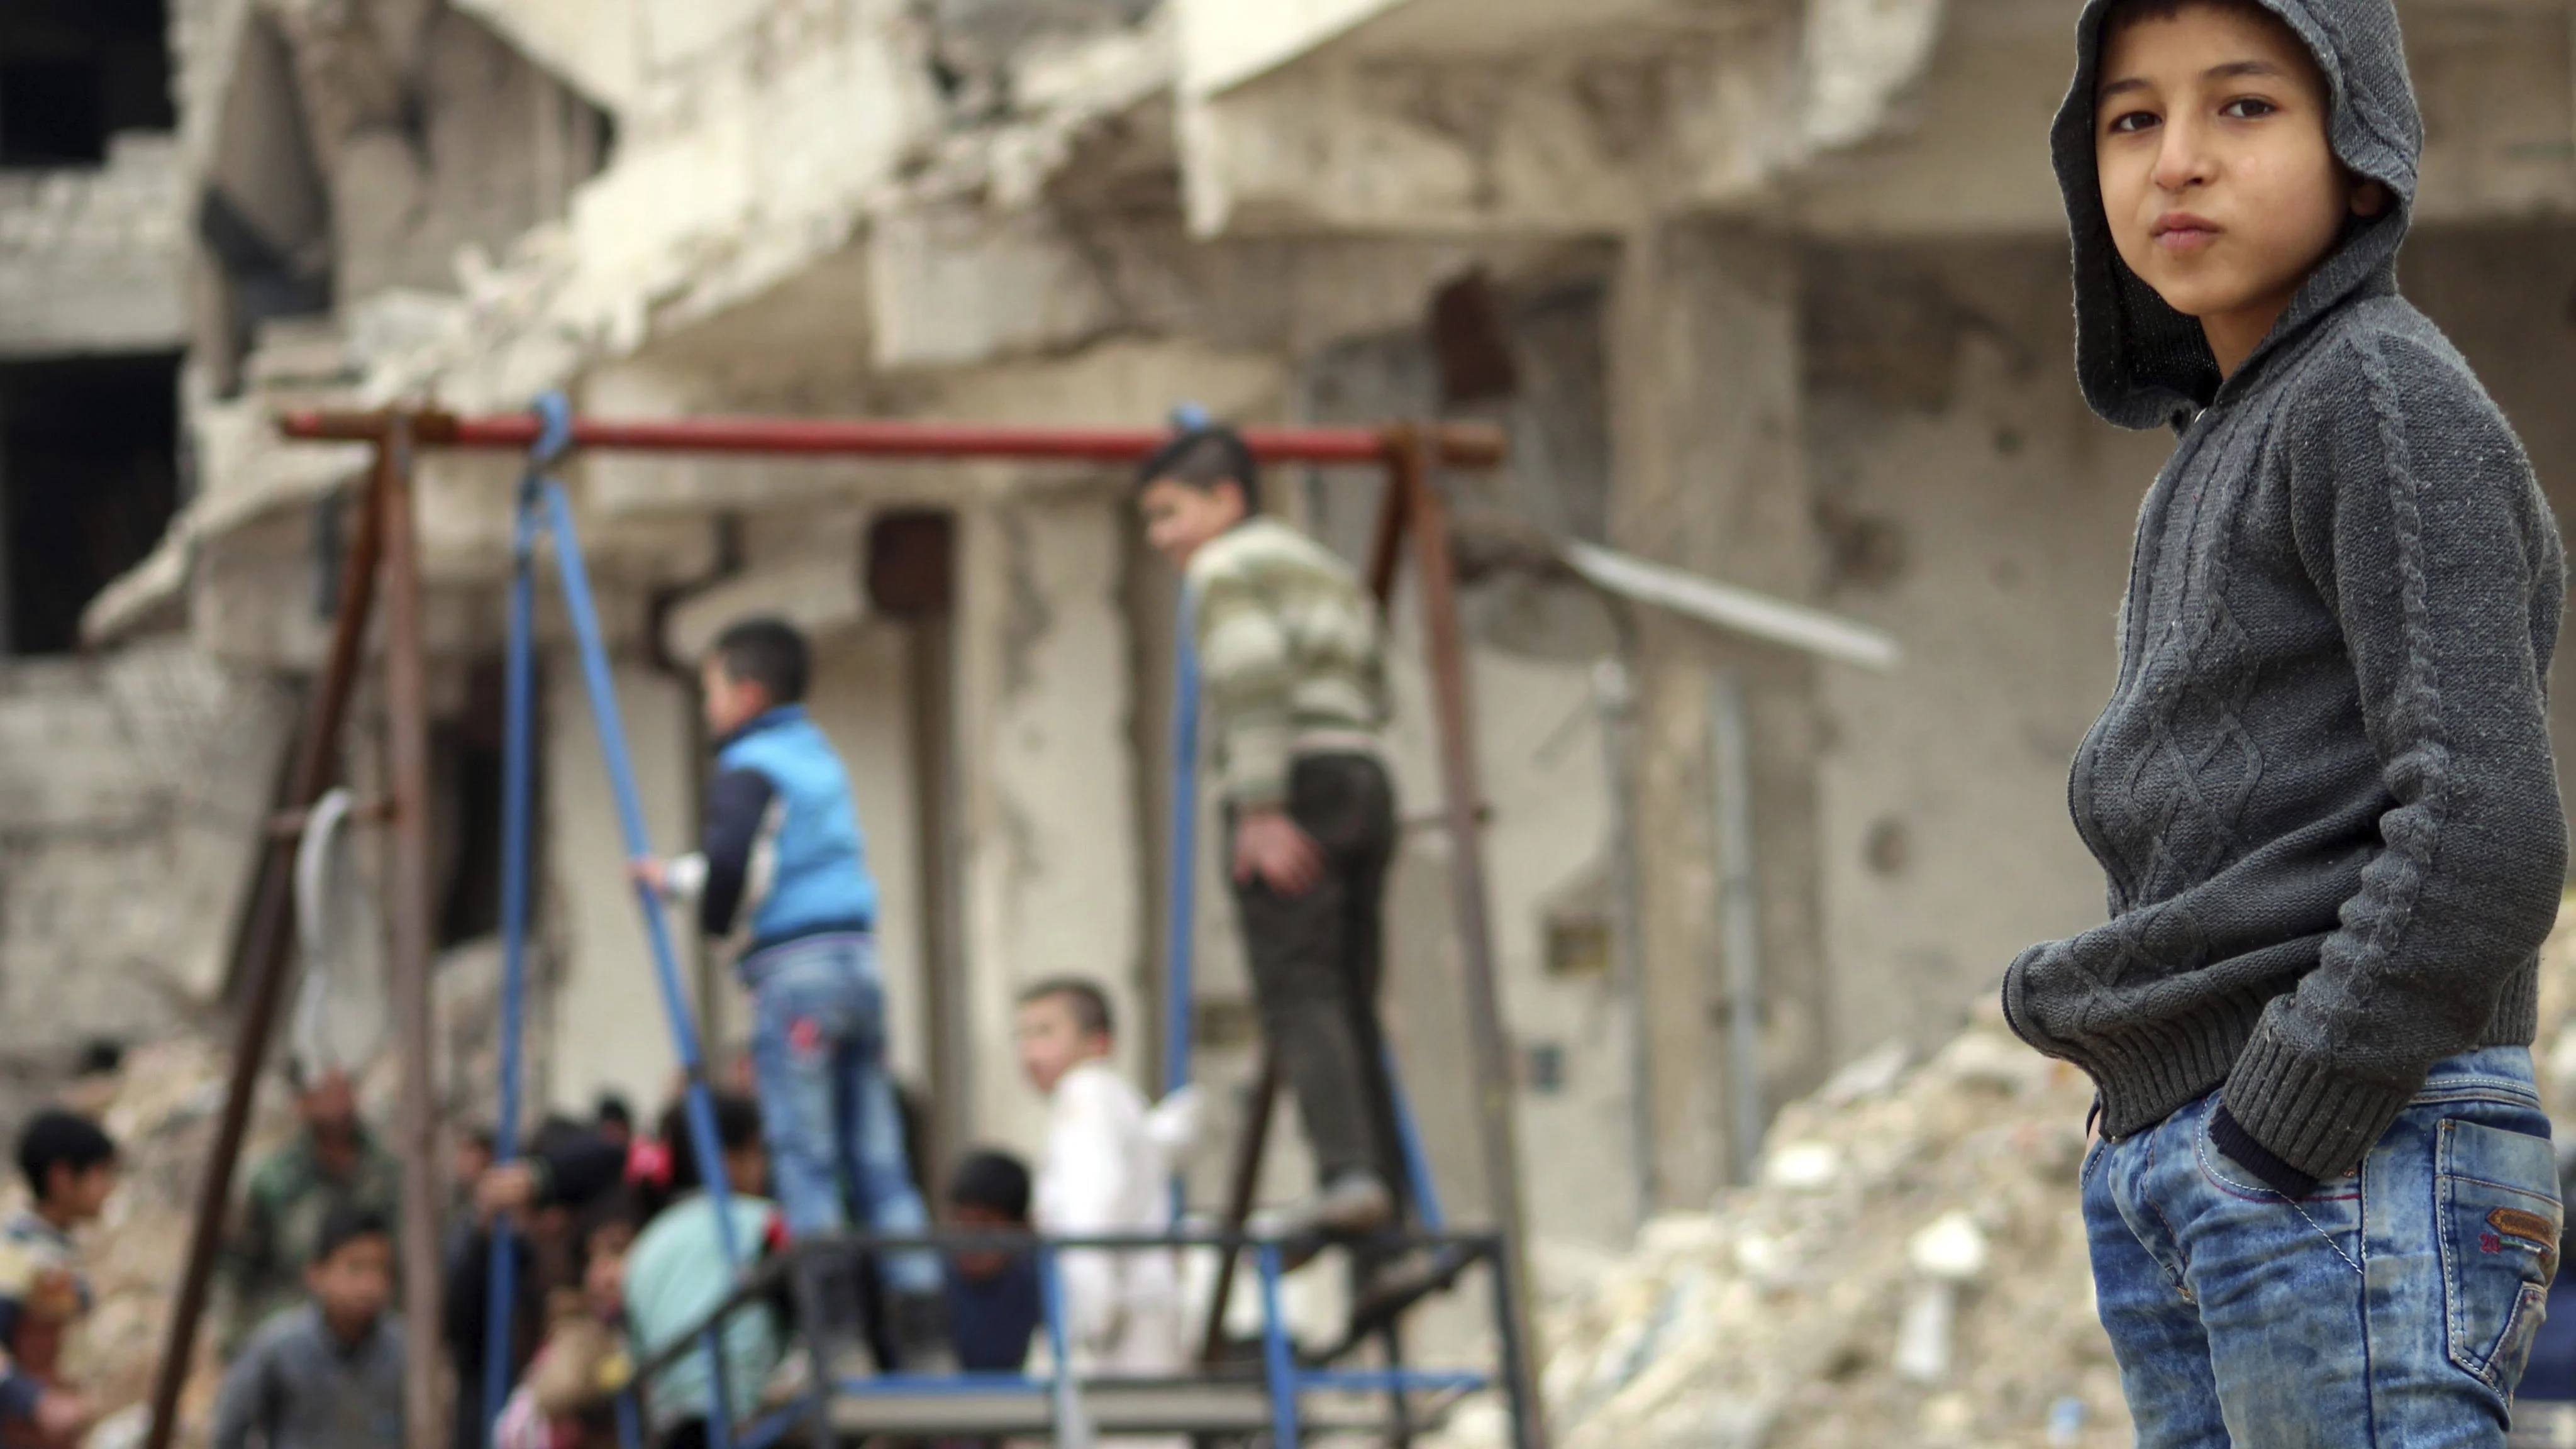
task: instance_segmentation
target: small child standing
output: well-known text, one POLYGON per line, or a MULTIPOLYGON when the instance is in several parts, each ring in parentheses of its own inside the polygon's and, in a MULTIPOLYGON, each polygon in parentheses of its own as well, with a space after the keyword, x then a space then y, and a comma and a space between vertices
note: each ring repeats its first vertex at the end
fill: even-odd
POLYGON ((255 1442, 263 1449, 400 1449, 404 1442, 403 1330, 386 1312, 393 1294, 394 1254, 391 1227, 383 1217, 363 1208, 342 1207, 328 1217, 305 1275, 310 1300, 304 1308, 280 1314, 259 1328, 227 1371, 218 1399, 212 1449, 247 1449, 255 1442))
POLYGON ((0 1375, 0 1443, 50 1446, 77 1442, 95 1417, 86 1397, 65 1386, 58 1375, 63 1347, 72 1327, 90 1309, 91 1297, 71 1234, 77 1227, 97 1220, 119 1183, 119 1155, 114 1143, 94 1121, 60 1109, 47 1109, 29 1122, 18 1143, 18 1162, 36 1201, 0 1229, 0 1348, 6 1348, 5 1375, 0 1375))
MULTIPOLYGON (((699 1329, 735 1289, 738 1279, 727 1259, 714 1198, 696 1183, 697 1163, 684 1104, 673 1106, 662 1124, 663 1139, 672 1145, 673 1181, 684 1193, 646 1227, 625 1257, 623 1304, 639 1357, 648 1361, 699 1329)), ((768 1174, 760 1110, 740 1096, 717 1094, 712 1106, 720 1155, 728 1187, 731 1240, 747 1258, 761 1251, 779 1224, 779 1209, 761 1194, 768 1174)), ((718 1336, 723 1367, 723 1406, 737 1421, 750 1416, 783 1355, 781 1330, 769 1303, 748 1304, 727 1318, 718 1336)), ((653 1376, 646 1385, 651 1430, 666 1449, 688 1449, 708 1443, 707 1421, 719 1408, 716 1382, 704 1353, 692 1349, 653 1376)))
POLYGON ((624 1286, 625 1264, 637 1237, 637 1198, 622 1188, 589 1207, 580 1225, 581 1285, 556 1289, 548 1298, 546 1332, 521 1382, 505 1407, 494 1434, 501 1449, 573 1449, 614 1443, 614 1398, 630 1380, 633 1363, 627 1350, 624 1286))
MULTIPOLYGON (((1042 1287, 1035 1259, 1030 1253, 995 1249, 966 1249, 952 1254, 948 1267, 952 1328, 960 1367, 970 1372, 1016 1373, 1022 1370, 1043 1315, 1042 1287)), ((946 1197, 952 1227, 966 1231, 1005 1233, 1031 1231, 1032 1181, 1028 1168, 1018 1158, 998 1151, 978 1151, 964 1158, 949 1181, 946 1197)))
MULTIPOLYGON (((930 1223, 908 1162, 901 1116, 886 1065, 886 1013, 873 936, 878 908, 848 776, 831 743, 802 707, 810 672, 809 648, 799 631, 777 619, 752 619, 724 631, 700 671, 706 723, 718 740, 699 853, 671 862, 636 861, 633 873, 661 893, 696 898, 704 933, 736 943, 738 975, 754 1000, 751 1056, 781 1211, 791 1238, 833 1233, 846 1227, 845 1196, 878 1234, 920 1234, 930 1223)), ((904 1368, 923 1373, 952 1366, 938 1260, 930 1251, 883 1254, 879 1262, 893 1339, 904 1368)))
MULTIPOLYGON (((1037 1183, 1036 1222, 1043 1234, 1060 1237, 1166 1233, 1172 1223, 1171 1162, 1186 1133, 1176 1120, 1187 1117, 1186 1097, 1156 1112, 1109 1061, 1115 1046, 1114 1023, 1106 993, 1088 981, 1062 979, 1043 982, 1022 994, 1014 1025, 1019 1062, 1030 1083, 1050 1101, 1047 1143, 1037 1183)), ((1149 1377, 1177 1373, 1187 1366, 1180 1276, 1173 1252, 1162 1250, 1068 1250, 1061 1259, 1068 1348, 1078 1370, 1149 1377)))

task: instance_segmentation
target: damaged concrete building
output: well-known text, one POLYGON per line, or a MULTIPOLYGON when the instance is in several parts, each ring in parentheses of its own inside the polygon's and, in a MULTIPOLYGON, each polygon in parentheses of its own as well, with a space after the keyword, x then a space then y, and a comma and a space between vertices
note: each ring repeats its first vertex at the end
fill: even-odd
POLYGON ((141 641, 105 656, 81 657, 81 611, 102 588, 146 559, 168 526, 186 485, 179 382, 189 335, 187 198, 192 184, 177 139, 167 15, 153 0, 25 0, 0 12, 0 655, 0 1025, 0 1077, 45 1079, 70 1065, 83 1044, 167 1033, 189 1021, 220 988, 227 943, 207 925, 236 914, 248 872, 247 833, 263 813, 289 695, 256 661, 229 666, 177 635, 141 641))
MULTIPOLYGON (((1503 423, 1515 460, 1494 479, 1450 479, 1460 512, 1596 544, 1877 624, 1904 644, 1903 667, 1873 676, 1730 637, 1465 547, 1498 940, 1537 1230, 1566 1240, 1623 1241, 1646 1205, 1699 1205, 1729 1178, 1731 1101, 1782 1101, 1883 1042, 1943 1039, 2021 944, 2098 918, 2099 881, 2063 817, 2063 768, 2110 682, 2110 635, 2134 507, 2170 442, 2099 425, 2074 391, 2063 224, 2043 134, 2069 66, 2061 0, 173 0, 176 115, 113 112, 103 147, 0 178, 0 384, 12 417, 76 357, 152 358, 185 413, 187 479, 164 537, 87 606, 93 658, 0 670, 0 729, 79 736, 166 672, 283 738, 275 691, 314 666, 328 623, 340 493, 364 455, 275 437, 281 406, 413 403, 513 412, 550 387, 602 417, 745 413, 1149 425, 1187 401, 1234 420, 1360 421, 1441 413, 1503 423), (1721 677, 1749 700, 1760 1061, 1729 1063, 1711 699, 1721 677), (1633 924, 1613 886, 1621 830, 1642 866, 1633 924), (84 219, 113 203, 150 214, 97 242, 84 219), (1631 1001, 1613 963, 1632 926, 1645 988, 1631 1001)), ((688 832, 702 752, 686 661, 719 624, 754 607, 794 615, 823 643, 817 712, 851 758, 883 883, 897 1061, 935 1100, 942 1144, 1024 1135, 1036 1115, 1002 1045, 1014 985, 1068 971, 1113 982, 1132 1022, 1154 1019, 1169 761, 1171 580, 1139 546, 1122 477, 1097 471, 587 456, 569 469, 619 655, 618 682, 659 838, 688 832)), ((2433 140, 2407 284, 2480 365, 2564 503, 2576 503, 2576 88, 2565 0, 2412 0, 2403 6, 2433 140)), ((669 1068, 596 747, 558 626, 544 703, 541 1082, 568 1107, 606 1086, 654 1097, 669 1068)), ((449 943, 491 929, 499 657, 513 462, 442 453, 422 476, 449 943)), ((100 949, 87 933, 29 918, 45 872, 156 869, 189 885, 186 939, 126 948, 209 994, 262 803, 263 769, 194 766, 148 804, 215 857, 184 869, 100 856, 77 772, 47 766, 35 744, 0 766, 47 814, 10 813, 7 1000, 100 949)), ((1413 831, 1397 871, 1391 1011, 1436 1164, 1467 1201, 1477 1192, 1441 840, 1413 831)), ((1202 1081, 1249 1073, 1249 1008, 1227 911, 1200 913, 1202 1081)), ((1439 805, 1416 625, 1398 602, 1398 776, 1413 815, 1439 805)), ((1376 509, 1369 476, 1278 477, 1274 505, 1356 554, 1376 509)), ((19 442, 9 433, 11 646, 19 654, 19 442)), ((0 25, 0 108, 17 77, 14 21, 0 25)))

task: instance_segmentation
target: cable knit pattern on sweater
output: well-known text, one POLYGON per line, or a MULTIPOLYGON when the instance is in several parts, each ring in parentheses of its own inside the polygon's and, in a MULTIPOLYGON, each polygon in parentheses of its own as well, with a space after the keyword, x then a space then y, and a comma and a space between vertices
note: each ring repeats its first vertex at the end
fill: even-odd
POLYGON ((2555 918, 2568 852, 2546 726, 2545 682, 2562 609, 2564 562, 2555 525, 2514 432, 2447 339, 2396 292, 2395 257, 2408 225, 2421 133, 2390 0, 2262 0, 2305 39, 2332 81, 2335 152, 2398 199, 2387 216, 2353 223, 2255 354, 2222 383, 2195 324, 2168 309, 2119 262, 2101 211, 2091 145, 2095 50, 2104 0, 2082 15, 2079 70, 2053 140, 2074 237, 2080 379, 2096 411, 2130 427, 2170 422, 2181 440, 2144 503, 2121 628, 2119 682, 2072 769, 2070 808, 2108 880, 2109 922, 2023 953, 2006 975, 2005 1011, 2026 1041, 2086 1068, 2100 1088, 2105 1132, 2133 1134, 2216 1088, 2235 1122, 2280 1162, 2323 1180, 2353 1169, 2440 1059, 2481 1045, 2528 1044, 2535 1028, 2535 953, 2555 918))

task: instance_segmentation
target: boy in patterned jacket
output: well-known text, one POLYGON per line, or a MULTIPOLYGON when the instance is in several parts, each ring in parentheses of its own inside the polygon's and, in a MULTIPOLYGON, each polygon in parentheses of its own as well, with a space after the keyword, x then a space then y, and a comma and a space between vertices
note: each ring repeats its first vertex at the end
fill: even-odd
POLYGON ((1228 428, 1184 432, 1147 459, 1137 477, 1148 542, 1181 572, 1229 836, 1230 871, 1264 1033, 1294 1093, 1318 1169, 1320 1189, 1300 1224, 1334 1236, 1362 1236, 1396 1221, 1401 1175, 1377 1001, 1382 973, 1382 899, 1395 841, 1394 805, 1380 731, 1387 711, 1376 613, 1352 571, 1337 556, 1285 523, 1259 516, 1257 464, 1240 436, 1228 428))

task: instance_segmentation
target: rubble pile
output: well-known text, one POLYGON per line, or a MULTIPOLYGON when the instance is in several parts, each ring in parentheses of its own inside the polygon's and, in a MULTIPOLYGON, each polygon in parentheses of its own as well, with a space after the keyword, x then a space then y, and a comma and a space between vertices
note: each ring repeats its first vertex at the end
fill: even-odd
MULTIPOLYGON (((1614 1260, 1554 1249, 1541 1254, 1543 1389, 1565 1449, 1813 1449, 1864 1444, 1943 1446, 2126 1446, 2131 1437, 2108 1344, 2096 1321, 2076 1191, 2091 1087, 2079 1072, 2030 1053, 1988 1006, 1965 1032, 1916 1069, 1892 1050, 1862 1061, 1776 1119, 1755 1186, 1725 1195, 1710 1213, 1671 1216, 1649 1224, 1630 1254, 1614 1260)), ((2576 918, 2567 917, 2544 957, 2539 1065, 2545 1101, 2563 1123, 2576 1118, 2576 918)))
POLYGON ((1539 1277, 1580 1288, 1545 1305, 1539 1332, 1551 1349, 1542 1386, 1568 1448, 1806 1449, 1869 1443, 2125 1446, 2129 1434, 2108 1345, 2094 1319, 2074 1191, 2091 1088, 2077 1071, 2039 1058, 1988 1017, 1913 1071, 1893 1049, 1868 1057, 1777 1118, 1754 1187, 1727 1195, 1710 1214, 1671 1216, 1650 1224, 1626 1259, 1585 1266, 1551 1254, 1539 1277))

